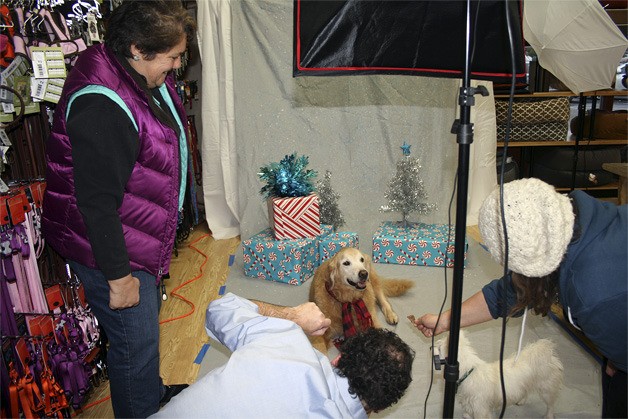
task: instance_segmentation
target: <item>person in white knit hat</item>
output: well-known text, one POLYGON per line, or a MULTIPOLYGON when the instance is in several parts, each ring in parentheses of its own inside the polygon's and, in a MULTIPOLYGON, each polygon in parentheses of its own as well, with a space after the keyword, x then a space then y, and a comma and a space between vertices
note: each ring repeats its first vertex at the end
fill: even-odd
MULTIPOLYGON (((547 315, 553 303, 559 301, 569 321, 589 338, 606 359, 602 368, 603 392, 602 417, 628 417, 626 406, 626 382, 628 314, 628 205, 620 206, 594 198, 583 191, 574 191, 567 196, 556 192, 554 187, 538 179, 531 178, 512 181, 503 186, 504 215, 508 245, 506 249, 502 224, 500 189, 494 190, 483 203, 479 215, 479 227, 484 243, 495 260, 504 266, 507 252, 507 266, 509 274, 486 285, 462 304, 460 326, 465 327, 501 317, 521 315, 527 307, 537 314, 547 315)), ((451 315, 449 311, 443 313, 439 322, 436 314, 425 314, 414 321, 415 325, 424 335, 429 337, 449 330, 451 315)))

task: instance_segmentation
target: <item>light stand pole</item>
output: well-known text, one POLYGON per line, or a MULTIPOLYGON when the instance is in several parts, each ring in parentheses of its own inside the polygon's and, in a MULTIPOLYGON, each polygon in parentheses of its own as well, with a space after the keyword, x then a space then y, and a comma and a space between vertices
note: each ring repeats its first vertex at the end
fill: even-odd
POLYGON ((459 375, 458 350, 463 283, 466 223, 470 146, 473 141, 473 125, 470 121, 470 111, 475 102, 474 95, 479 93, 483 96, 488 96, 488 91, 483 85, 473 89, 470 85, 471 5, 471 0, 466 0, 466 29, 465 62, 463 78, 463 85, 460 89, 459 103, 460 109, 460 119, 455 120, 451 132, 457 135, 457 141, 459 145, 458 158, 456 211, 454 265, 454 270, 452 290, 451 317, 449 339, 448 356, 445 363, 444 376, 446 382, 443 414, 443 418, 452 418, 454 409, 456 388, 459 375))

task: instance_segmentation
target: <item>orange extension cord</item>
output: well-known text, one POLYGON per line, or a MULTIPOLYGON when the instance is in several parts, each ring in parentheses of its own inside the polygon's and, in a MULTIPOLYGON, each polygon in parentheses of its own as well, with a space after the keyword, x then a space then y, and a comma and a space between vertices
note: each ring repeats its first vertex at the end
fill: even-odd
MULTIPOLYGON (((188 247, 194 250, 201 255, 204 259, 199 269, 199 273, 193 278, 181 284, 172 290, 170 293, 171 297, 177 298, 188 304, 192 308, 189 312, 183 315, 176 317, 163 320, 159 322, 160 325, 185 318, 193 314, 195 310, 195 306, 194 303, 177 293, 181 288, 201 278, 203 274, 204 267, 207 262, 208 258, 205 254, 196 247, 194 245, 203 239, 211 235, 212 234, 204 234, 188 245, 188 247)), ((108 396, 88 404, 72 414, 72 418, 78 414, 82 413, 92 407, 109 400, 112 396, 108 396)))
POLYGON ((183 287, 201 278, 202 276, 204 267, 208 259, 207 255, 206 255, 193 245, 203 239, 211 235, 209 234, 204 234, 198 238, 188 245, 188 247, 194 250, 201 255, 204 259, 199 269, 199 273, 193 278, 181 284, 172 290, 169 294, 173 297, 178 298, 186 303, 191 306, 191 311, 183 315, 176 317, 168 319, 163 320, 158 324, 164 324, 172 321, 179 320, 183 318, 187 317, 193 314, 195 310, 195 305, 190 301, 176 292, 183 287))

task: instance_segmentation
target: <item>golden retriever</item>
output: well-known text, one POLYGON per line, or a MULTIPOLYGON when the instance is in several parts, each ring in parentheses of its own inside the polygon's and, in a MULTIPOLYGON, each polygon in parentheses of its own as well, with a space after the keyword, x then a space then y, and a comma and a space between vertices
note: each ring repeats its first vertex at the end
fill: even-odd
MULTIPOLYGON (((378 276, 369 257, 356 248, 345 247, 321 265, 315 272, 309 291, 309 300, 317 304, 321 310, 331 321, 331 325, 323 337, 324 348, 320 341, 313 341, 313 345, 326 353, 334 339, 343 336, 342 303, 353 302, 362 299, 372 318, 372 326, 376 328, 382 328, 377 315, 377 304, 381 308, 387 323, 393 325, 397 324, 399 320, 387 298, 401 295, 414 285, 412 281, 399 279, 388 279, 378 276)), ((352 313, 354 324, 358 324, 356 320, 355 309, 352 313)))

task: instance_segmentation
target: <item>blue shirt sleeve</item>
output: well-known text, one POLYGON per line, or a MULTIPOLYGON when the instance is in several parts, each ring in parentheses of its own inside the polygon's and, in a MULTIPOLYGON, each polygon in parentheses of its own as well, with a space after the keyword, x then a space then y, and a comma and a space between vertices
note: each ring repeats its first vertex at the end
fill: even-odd
MULTIPOLYGON (((507 316, 510 312, 511 308, 516 304, 516 293, 512 284, 511 273, 506 276, 492 281, 483 287, 482 291, 492 317, 496 319, 503 316, 504 310, 503 302, 504 300, 504 289, 506 293, 506 300, 507 304, 505 310, 507 316)), ((523 314, 523 311, 516 313, 515 318, 523 314)))
POLYGON ((227 293, 222 298, 212 301, 209 305, 206 312, 205 328, 209 336, 219 341, 232 351, 258 339, 267 337, 270 333, 281 333, 293 329, 297 329, 303 333, 301 328, 293 322, 288 320, 259 315, 257 305, 232 293, 227 293))

